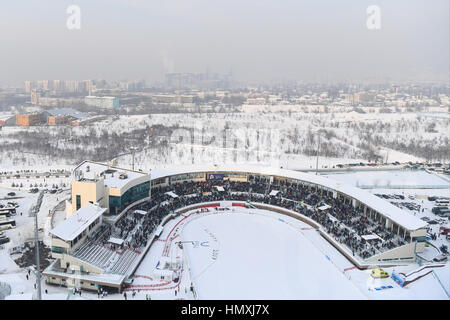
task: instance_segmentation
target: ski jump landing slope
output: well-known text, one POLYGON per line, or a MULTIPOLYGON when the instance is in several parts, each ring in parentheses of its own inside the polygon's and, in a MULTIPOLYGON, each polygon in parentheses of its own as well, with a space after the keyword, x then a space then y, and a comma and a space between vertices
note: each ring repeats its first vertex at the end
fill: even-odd
POLYGON ((280 214, 272 216, 246 213, 247 209, 238 209, 241 211, 207 215, 187 223, 181 234, 183 241, 192 241, 183 245, 199 299, 366 299, 367 297, 330 262, 301 232, 301 227, 310 227, 299 221, 298 227, 291 226, 280 220, 280 214))

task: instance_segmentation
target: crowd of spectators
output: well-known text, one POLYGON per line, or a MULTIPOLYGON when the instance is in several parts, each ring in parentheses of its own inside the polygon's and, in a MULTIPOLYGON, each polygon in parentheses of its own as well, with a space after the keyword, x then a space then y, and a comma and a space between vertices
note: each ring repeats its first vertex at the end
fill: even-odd
POLYGON ((349 248, 354 255, 365 259, 376 254, 403 244, 403 240, 391 231, 370 218, 343 198, 335 198, 329 193, 324 193, 319 190, 301 185, 284 182, 270 183, 257 179, 247 182, 242 182, 223 180, 210 180, 198 182, 185 182, 157 188, 152 190, 152 196, 150 201, 143 203, 131 209, 118 221, 109 233, 115 236, 125 240, 125 245, 137 250, 141 247, 145 247, 151 234, 165 216, 183 207, 198 203, 231 200, 263 203, 281 207, 298 212, 310 218, 322 226, 335 240, 349 248), (376 239, 367 241, 362 238, 363 235, 378 235, 376 239), (136 213, 137 209, 148 213, 144 215, 136 213), (270 195, 271 191, 279 191, 274 195, 270 195), (327 209, 320 209, 322 205, 327 205, 327 209))

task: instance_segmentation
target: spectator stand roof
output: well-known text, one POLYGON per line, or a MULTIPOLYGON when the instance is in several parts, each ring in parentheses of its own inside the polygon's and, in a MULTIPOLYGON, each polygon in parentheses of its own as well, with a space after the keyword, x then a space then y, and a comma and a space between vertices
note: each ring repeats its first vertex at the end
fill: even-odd
POLYGON ((281 191, 276 190, 272 190, 269 194, 271 196, 275 196, 281 191))
POLYGON ((323 211, 328 209, 332 207, 326 204, 325 204, 323 205, 319 207, 318 206, 318 210, 323 211))
POLYGON ((147 215, 147 211, 141 210, 134 210, 134 214, 135 213, 139 214, 143 216, 147 215))
POLYGON ((151 172, 152 179, 156 179, 173 175, 189 173, 216 172, 214 173, 235 172, 247 173, 257 175, 268 175, 286 177, 311 183, 334 190, 357 200, 381 214, 404 228, 408 230, 417 230, 423 228, 427 228, 427 223, 384 200, 362 189, 343 183, 337 181, 330 178, 318 175, 313 175, 305 172, 254 165, 238 164, 233 165, 205 165, 183 166, 153 170, 151 172))
POLYGON ((65 241, 72 241, 78 236, 93 222, 104 213, 107 209, 98 206, 90 203, 88 203, 82 207, 74 213, 67 219, 58 224, 55 228, 50 231, 50 233, 59 238, 65 241))
POLYGON ((123 244, 124 242, 124 240, 122 239, 117 238, 113 237, 110 237, 108 241, 108 242, 116 245, 120 245, 119 246, 123 244))
POLYGON ((155 236, 158 237, 160 236, 164 229, 164 227, 160 225, 160 227, 159 225, 155 232, 155 236))
POLYGON ((371 235, 362 235, 361 238, 367 241, 374 240, 379 240, 383 241, 383 239, 379 237, 380 236, 373 234, 369 234, 371 235))
POLYGON ((178 198, 178 195, 171 191, 164 193, 172 197, 173 198, 178 198))

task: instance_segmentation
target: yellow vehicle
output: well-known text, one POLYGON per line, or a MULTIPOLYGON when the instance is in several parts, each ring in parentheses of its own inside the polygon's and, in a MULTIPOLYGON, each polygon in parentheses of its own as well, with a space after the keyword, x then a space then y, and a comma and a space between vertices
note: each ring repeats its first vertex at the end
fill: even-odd
POLYGON ((374 278, 385 278, 389 277, 389 274, 382 269, 373 269, 371 273, 371 276, 374 278))

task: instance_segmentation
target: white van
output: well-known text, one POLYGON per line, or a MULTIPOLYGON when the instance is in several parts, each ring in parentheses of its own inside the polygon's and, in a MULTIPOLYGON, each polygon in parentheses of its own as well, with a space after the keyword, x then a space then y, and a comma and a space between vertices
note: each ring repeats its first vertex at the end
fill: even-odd
POLYGON ((436 199, 435 202, 436 206, 444 207, 449 205, 450 204, 450 200, 446 199, 436 199))

